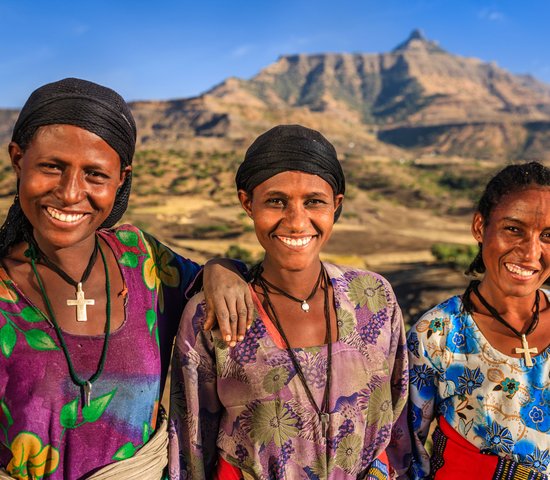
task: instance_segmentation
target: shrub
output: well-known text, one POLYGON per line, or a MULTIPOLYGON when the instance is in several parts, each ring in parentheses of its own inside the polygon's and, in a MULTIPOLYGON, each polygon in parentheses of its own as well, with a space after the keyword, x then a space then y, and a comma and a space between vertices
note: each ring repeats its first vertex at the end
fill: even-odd
POLYGON ((246 264, 250 266, 256 262, 256 261, 252 253, 247 249, 235 244, 231 244, 228 248, 224 255, 226 257, 239 260, 246 264))
POLYGON ((437 261, 449 264, 452 267, 456 269, 463 270, 467 268, 476 256, 479 248, 475 245, 465 245, 445 243, 437 243, 432 245, 431 252, 437 261))

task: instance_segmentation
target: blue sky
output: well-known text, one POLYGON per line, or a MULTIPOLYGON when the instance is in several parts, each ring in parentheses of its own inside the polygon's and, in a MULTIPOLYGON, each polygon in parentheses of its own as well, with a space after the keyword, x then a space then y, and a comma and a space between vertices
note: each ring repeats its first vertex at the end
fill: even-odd
POLYGON ((200 94, 230 76, 249 78, 283 54, 333 52, 359 52, 376 53, 389 51, 404 40, 414 28, 420 28, 429 39, 438 41, 443 48, 455 54, 491 61, 514 73, 529 73, 550 85, 550 0, 456 0, 283 0, 257 1, 119 0, 0 0, 0 107, 20 107, 32 91, 42 84, 69 76, 85 78, 114 88, 128 100, 181 98, 200 94))

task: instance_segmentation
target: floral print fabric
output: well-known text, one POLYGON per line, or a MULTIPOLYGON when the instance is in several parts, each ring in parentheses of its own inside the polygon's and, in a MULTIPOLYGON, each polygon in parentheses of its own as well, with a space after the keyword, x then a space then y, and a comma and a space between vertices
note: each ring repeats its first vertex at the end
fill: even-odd
MULTIPOLYGON (((190 300, 181 322, 173 357, 171 419, 175 432, 171 448, 181 451, 180 461, 170 463, 171 479, 212 479, 218 455, 244 472, 247 479, 363 479, 374 460, 389 445, 392 435, 399 430, 395 425, 405 405, 408 379, 404 326, 400 311, 391 288, 383 278, 373 273, 325 264, 333 286, 338 328, 338 340, 333 343, 332 374, 328 444, 329 462, 327 466, 327 447, 318 415, 308 398, 277 332, 256 298, 257 316, 242 342, 229 350, 217 332, 205 332, 201 329, 205 319, 203 298, 200 294, 190 300)), ((294 349, 316 402, 321 403, 326 380, 327 346, 294 349)))
MULTIPOLYGON (((0 267, 0 463, 11 476, 20 479, 79 479, 107 464, 130 457, 147 441, 155 428, 159 398, 168 367, 171 346, 183 307, 184 291, 200 269, 196 264, 180 257, 148 235, 132 226, 125 225, 115 229, 98 232, 115 254, 128 291, 125 320, 122 326, 111 334, 104 370, 93 386, 91 404, 83 406, 80 389, 71 381, 66 361, 53 329, 43 313, 31 303, 8 276, 5 270, 0 267)), ((95 372, 104 342, 104 336, 82 336, 63 333, 76 370, 81 377, 89 378, 95 372)))
POLYGON ((410 368, 410 397, 412 424, 415 433, 416 447, 412 469, 414 478, 424 478, 429 472, 429 461, 424 445, 432 418, 442 416, 463 437, 483 452, 498 455, 515 461, 545 474, 550 474, 550 365, 548 348, 533 358, 533 367, 527 367, 523 358, 509 357, 492 348, 478 328, 470 314, 462 312, 462 301, 458 295, 442 303, 424 315, 408 333, 408 344, 410 368))

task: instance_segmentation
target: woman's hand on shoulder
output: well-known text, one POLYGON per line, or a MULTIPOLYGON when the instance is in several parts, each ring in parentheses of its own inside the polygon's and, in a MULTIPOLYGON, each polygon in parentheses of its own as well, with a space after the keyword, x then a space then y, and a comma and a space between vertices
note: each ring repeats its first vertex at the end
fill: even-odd
POLYGON ((231 346, 235 346, 236 342, 243 340, 246 330, 252 323, 254 316, 254 305, 248 284, 238 270, 234 262, 228 259, 212 259, 205 264, 204 271, 204 278, 203 285, 207 310, 206 320, 204 326, 204 330, 209 330, 218 325, 225 341, 231 346))

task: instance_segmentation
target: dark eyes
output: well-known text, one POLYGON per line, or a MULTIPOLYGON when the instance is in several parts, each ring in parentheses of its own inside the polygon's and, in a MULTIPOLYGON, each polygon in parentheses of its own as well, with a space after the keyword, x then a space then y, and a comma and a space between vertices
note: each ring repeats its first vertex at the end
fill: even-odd
MULTIPOLYGON (((281 207, 285 206, 287 204, 287 200, 286 199, 278 198, 270 198, 265 202, 269 205, 281 207)), ((309 199, 304 202, 305 207, 306 206, 312 206, 325 205, 327 202, 323 200, 319 199, 309 199)))

